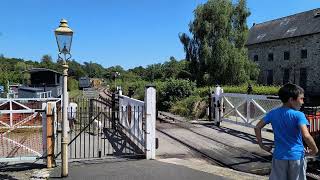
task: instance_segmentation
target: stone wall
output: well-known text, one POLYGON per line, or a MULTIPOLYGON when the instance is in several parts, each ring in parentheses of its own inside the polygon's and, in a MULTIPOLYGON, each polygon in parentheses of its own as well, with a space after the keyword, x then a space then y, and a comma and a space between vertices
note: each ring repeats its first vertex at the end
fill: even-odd
POLYGON ((256 61, 260 68, 259 83, 263 84, 267 84, 267 70, 273 70, 273 85, 282 85, 283 81, 284 69, 289 69, 289 81, 297 84, 301 85, 300 78, 300 68, 306 68, 307 72, 307 78, 305 90, 309 93, 320 95, 320 34, 314 34, 310 35, 297 37, 273 41, 258 44, 248 45, 248 51, 249 59, 254 60, 254 56, 258 54, 258 61, 256 61), (307 52, 307 58, 301 58, 301 50, 306 48, 307 52), (285 50, 290 52, 290 60, 284 60, 284 54, 285 50), (268 61, 268 54, 273 52, 273 61, 268 61))

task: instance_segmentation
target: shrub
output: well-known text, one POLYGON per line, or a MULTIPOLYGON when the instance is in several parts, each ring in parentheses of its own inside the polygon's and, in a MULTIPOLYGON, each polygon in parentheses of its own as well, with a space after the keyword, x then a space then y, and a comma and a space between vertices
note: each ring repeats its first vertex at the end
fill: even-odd
POLYGON ((78 90, 79 86, 79 85, 78 81, 72 78, 68 78, 67 84, 68 90, 69 91, 71 91, 78 90))
POLYGON ((186 117, 190 119, 197 119, 202 118, 206 115, 206 111, 207 105, 206 101, 204 100, 199 96, 191 96, 182 100, 175 102, 170 109, 170 112, 177 114, 181 116, 186 117))
MULTIPOLYGON (((252 94, 267 95, 277 95, 278 91, 280 88, 280 86, 269 86, 253 85, 253 90, 252 94)), ((245 84, 246 85, 236 86, 224 86, 222 87, 225 93, 239 93, 246 94, 248 86, 245 84)))
POLYGON ((159 83, 157 84, 161 84, 161 88, 160 86, 158 90, 157 88, 158 96, 157 106, 159 110, 168 111, 175 102, 187 97, 191 95, 196 86, 195 83, 191 82, 188 80, 172 79, 167 80, 164 84, 159 83))

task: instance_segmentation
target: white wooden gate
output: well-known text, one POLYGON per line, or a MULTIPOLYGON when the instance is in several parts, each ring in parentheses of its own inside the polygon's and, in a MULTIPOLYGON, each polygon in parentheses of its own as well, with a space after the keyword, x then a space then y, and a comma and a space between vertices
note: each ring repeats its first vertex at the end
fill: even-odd
POLYGON ((122 127, 124 127, 125 132, 128 138, 140 148, 145 154, 147 159, 155 159, 155 132, 156 110, 156 91, 154 87, 146 87, 145 92, 145 101, 140 101, 123 95, 120 89, 119 96, 119 121, 122 127))
POLYGON ((45 152, 45 148, 44 144, 46 135, 43 126, 46 120, 45 115, 46 101, 50 101, 60 100, 52 98, 48 99, 39 98, 29 99, 18 98, 16 99, 0 99, 0 162, 4 162, 26 160, 34 160, 42 156, 45 152))
MULTIPOLYGON (((230 93, 223 93, 223 89, 219 87, 216 89, 214 98, 215 100, 213 108, 215 112, 215 122, 219 124, 224 121, 234 123, 245 126, 254 128, 260 119, 262 119, 265 115, 265 114, 273 109, 281 106, 282 104, 281 100, 277 96, 259 95, 242 94, 230 93)), ((270 124, 264 128, 268 130, 273 130, 270 124)))

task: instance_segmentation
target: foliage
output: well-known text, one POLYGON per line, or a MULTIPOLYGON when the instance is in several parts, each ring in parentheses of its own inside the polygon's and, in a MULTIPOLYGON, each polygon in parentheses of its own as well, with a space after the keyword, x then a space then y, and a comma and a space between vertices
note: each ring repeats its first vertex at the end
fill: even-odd
POLYGON ((187 97, 191 95, 193 90, 195 89, 195 84, 192 82, 188 80, 169 79, 169 80, 164 83, 162 87, 158 88, 157 89, 158 94, 156 95, 158 96, 157 105, 158 109, 161 110, 166 111, 170 109, 173 103, 187 97))
POLYGON ((206 3, 198 6, 194 12, 194 20, 189 26, 192 37, 189 37, 187 34, 183 33, 179 35, 181 41, 184 46, 184 49, 186 53, 186 58, 189 62, 189 71, 191 75, 191 79, 196 81, 198 85, 214 85, 215 83, 224 84, 239 84, 256 79, 258 72, 257 65, 248 60, 247 51, 244 46, 248 35, 248 28, 245 21, 250 14, 246 5, 246 0, 241 0, 236 4, 233 5, 231 0, 210 0, 206 3))
POLYGON ((174 103, 170 109, 170 112, 177 114, 181 116, 186 117, 190 119, 197 119, 202 118, 206 115, 206 111, 207 105, 206 100, 205 100, 199 96, 190 96, 174 103))
POLYGON ((71 99, 75 99, 79 97, 81 97, 82 93, 83 92, 78 89, 73 90, 69 91, 69 98, 71 99))
POLYGON ((213 88, 212 88, 208 86, 204 87, 200 87, 196 88, 193 92, 193 95, 198 96, 200 96, 202 98, 208 97, 209 93, 212 92, 213 88))
MULTIPOLYGON (((144 100, 145 86, 149 83, 145 81, 140 79, 137 79, 133 80, 133 79, 130 81, 126 81, 120 80, 122 81, 117 81, 117 85, 121 87, 124 95, 128 95, 128 90, 130 86, 133 89, 134 93, 133 98, 141 100, 144 100)), ((111 89, 114 91, 114 90, 113 86, 111 89)))
POLYGON ((79 86, 79 82, 76 80, 72 78, 68 78, 67 85, 68 91, 71 91, 78 90, 79 86))
POLYGON ((89 62, 84 62, 84 69, 87 73, 90 78, 96 77, 98 78, 102 78, 104 74, 104 69, 100 64, 94 63, 91 61, 88 63, 89 62))
POLYGON ((174 57, 170 57, 169 61, 167 61, 162 64, 160 63, 148 65, 145 69, 141 66, 131 69, 127 70, 139 76, 143 79, 147 81, 153 82, 159 80, 164 80, 172 78, 177 79, 189 79, 191 76, 188 70, 188 66, 189 62, 185 60, 177 61, 174 57))
POLYGON ((68 61, 69 70, 68 68, 68 75, 75 78, 75 79, 79 80, 80 77, 84 77, 88 75, 87 74, 85 70, 82 65, 78 63, 73 59, 74 60, 68 61))
MULTIPOLYGON (((280 86, 269 86, 253 85, 253 90, 252 94, 265 95, 277 95, 280 88, 280 86)), ((238 86, 224 86, 222 87, 225 93, 241 93, 246 94, 248 86, 245 83, 244 85, 238 86)))

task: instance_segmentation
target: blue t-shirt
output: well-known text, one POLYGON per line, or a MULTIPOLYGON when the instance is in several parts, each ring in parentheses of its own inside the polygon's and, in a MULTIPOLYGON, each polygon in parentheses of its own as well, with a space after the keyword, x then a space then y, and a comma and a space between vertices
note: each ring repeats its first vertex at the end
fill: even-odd
POLYGON ((302 112, 286 107, 280 107, 269 112, 263 119, 266 124, 271 123, 273 129, 274 135, 275 149, 273 155, 274 158, 280 160, 299 160, 304 157, 304 149, 301 130, 300 127, 302 125, 309 125, 309 123, 305 116, 302 112))

